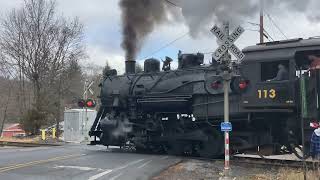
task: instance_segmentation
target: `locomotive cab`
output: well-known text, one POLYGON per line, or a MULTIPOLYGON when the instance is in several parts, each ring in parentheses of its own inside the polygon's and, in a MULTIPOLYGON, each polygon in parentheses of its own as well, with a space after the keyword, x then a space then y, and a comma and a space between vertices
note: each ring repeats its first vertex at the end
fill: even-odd
MULTIPOLYGON (((269 111, 276 112, 274 111, 283 112, 292 112, 296 110, 297 106, 299 106, 301 97, 300 94, 299 80, 300 76, 299 73, 307 73, 310 68, 310 61, 306 58, 310 55, 314 55, 316 51, 310 51, 308 47, 303 46, 301 42, 306 41, 307 42, 311 40, 294 39, 294 40, 282 42, 275 42, 262 44, 244 49, 246 56, 243 64, 242 73, 245 77, 250 77, 251 86, 247 91, 242 94, 242 99, 240 104, 244 111, 271 112, 269 111)), ((305 76, 309 80, 309 76, 305 76)))
POLYGON ((250 86, 246 91, 241 94, 240 107, 241 111, 249 113, 256 119, 260 119, 258 122, 272 127, 271 135, 273 138, 273 142, 279 142, 282 144, 302 144, 301 133, 304 133, 304 138, 307 145, 313 130, 309 127, 309 123, 319 120, 320 108, 319 110, 320 76, 320 70, 317 66, 317 61, 320 66, 320 58, 318 59, 320 52, 320 44, 319 39, 294 39, 292 40, 282 41, 260 44, 243 49, 246 56, 242 64, 242 75, 249 78, 250 82, 250 86))

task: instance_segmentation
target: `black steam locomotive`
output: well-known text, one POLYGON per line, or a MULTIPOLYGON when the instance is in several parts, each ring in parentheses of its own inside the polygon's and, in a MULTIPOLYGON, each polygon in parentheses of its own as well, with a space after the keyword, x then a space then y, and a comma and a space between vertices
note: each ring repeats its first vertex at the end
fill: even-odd
MULTIPOLYGON (((213 62, 208 65, 203 65, 204 55, 200 53, 196 54, 178 54, 178 70, 170 70, 170 58, 167 58, 161 72, 159 60, 153 59, 147 59, 144 63, 144 72, 135 74, 135 61, 126 61, 126 73, 118 76, 116 70, 111 70, 107 72, 101 86, 101 105, 89 135, 95 138, 92 144, 123 146, 127 144, 133 144, 138 151, 164 151, 170 154, 178 155, 186 153, 206 157, 211 157, 223 154, 223 134, 220 130, 220 124, 223 120, 223 91, 221 73, 226 66, 213 62)), ((319 120, 319 93, 320 89, 319 70, 310 68, 310 55, 320 55, 320 39, 311 38, 309 39, 297 39, 264 43, 248 47, 243 50, 246 56, 242 63, 233 67, 235 75, 230 82, 229 94, 230 98, 230 118, 233 128, 231 135, 231 148, 233 152, 240 152, 244 150, 258 147, 272 147, 274 153, 285 147, 289 151, 294 151, 301 143, 304 136, 307 144, 312 131, 309 126, 310 122, 319 120), (287 75, 280 79, 275 78, 279 73, 279 65, 286 69, 287 75)))

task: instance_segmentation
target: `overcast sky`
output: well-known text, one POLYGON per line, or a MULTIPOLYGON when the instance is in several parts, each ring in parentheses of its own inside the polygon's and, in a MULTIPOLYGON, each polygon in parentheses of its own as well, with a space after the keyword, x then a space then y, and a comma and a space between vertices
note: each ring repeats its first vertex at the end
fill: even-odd
MULTIPOLYGON (((67 17, 71 17, 78 16, 85 27, 85 41, 87 45, 88 62, 103 66, 107 59, 111 66, 123 73, 124 67, 124 52, 120 46, 122 40, 121 29, 121 13, 118 4, 118 0, 57 0, 58 4, 58 12, 67 17)), ((176 60, 178 49, 188 53, 197 52, 209 52, 214 51, 217 47, 216 39, 209 31, 215 22, 213 21, 207 24, 203 24, 203 29, 207 29, 203 34, 195 38, 189 36, 185 36, 166 48, 156 53, 153 53, 170 42, 188 32, 188 29, 183 22, 178 23, 173 22, 169 22, 157 27, 148 37, 145 41, 143 46, 138 56, 139 63, 142 63, 141 59, 150 56, 163 59, 166 55, 171 57, 176 60)), ((320 35, 320 24, 315 21, 309 21, 305 12, 297 12, 279 8, 273 8, 267 12, 288 38, 294 38, 301 37, 306 38, 320 35)), ((241 48, 251 45, 256 44, 259 40, 258 27, 247 22, 258 23, 259 19, 258 14, 254 16, 242 20, 242 26, 247 30, 240 39, 235 43, 241 48)), ((22 5, 23 0, 0 0, 0 13, 2 17, 6 13, 13 8, 17 8, 22 5)), ((267 15, 265 15, 265 27, 268 33, 276 40, 284 39, 284 37, 272 23, 267 15)), ((210 54, 205 57, 210 59, 210 54)))

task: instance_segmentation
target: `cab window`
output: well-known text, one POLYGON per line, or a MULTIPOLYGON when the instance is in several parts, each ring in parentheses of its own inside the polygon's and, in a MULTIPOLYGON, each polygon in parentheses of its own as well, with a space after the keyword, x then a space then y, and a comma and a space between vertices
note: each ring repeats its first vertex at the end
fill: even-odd
POLYGON ((262 82, 277 81, 289 80, 289 61, 287 60, 283 60, 281 61, 263 62, 261 64, 261 80, 262 82))
POLYGON ((300 78, 300 74, 308 74, 310 78, 310 70, 320 69, 320 52, 318 51, 303 51, 301 52, 297 52, 295 56, 296 72, 296 76, 300 78))

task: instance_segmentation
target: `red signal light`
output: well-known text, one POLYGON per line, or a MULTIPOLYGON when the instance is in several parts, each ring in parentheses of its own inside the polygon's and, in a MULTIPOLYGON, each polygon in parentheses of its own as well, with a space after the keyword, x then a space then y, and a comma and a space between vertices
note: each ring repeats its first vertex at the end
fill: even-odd
POLYGON ((215 81, 211 83, 211 88, 214 89, 218 89, 222 87, 222 85, 221 81, 215 81))
POLYGON ((91 107, 89 108, 95 107, 96 104, 94 100, 90 99, 89 98, 86 102, 86 107, 91 107))
POLYGON ((249 81, 247 80, 243 80, 239 82, 239 88, 242 90, 246 89, 248 87, 249 83, 249 81))

